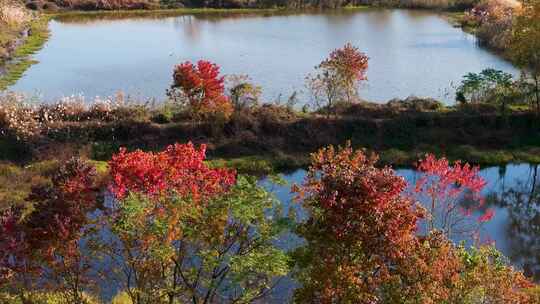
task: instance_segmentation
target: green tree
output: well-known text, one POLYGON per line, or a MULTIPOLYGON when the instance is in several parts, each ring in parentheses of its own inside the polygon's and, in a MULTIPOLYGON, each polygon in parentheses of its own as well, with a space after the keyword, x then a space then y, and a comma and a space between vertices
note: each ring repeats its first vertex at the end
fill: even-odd
POLYGON ((493 69, 486 69, 479 73, 469 73, 464 76, 460 86, 458 88, 456 94, 456 101, 463 103, 471 102, 474 103, 489 103, 499 105, 503 114, 505 113, 509 102, 512 100, 516 87, 514 83, 512 74, 493 69))

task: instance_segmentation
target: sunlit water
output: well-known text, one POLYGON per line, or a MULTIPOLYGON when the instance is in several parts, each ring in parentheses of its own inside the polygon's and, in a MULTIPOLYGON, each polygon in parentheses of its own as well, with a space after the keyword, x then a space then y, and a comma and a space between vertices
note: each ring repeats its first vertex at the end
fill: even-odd
MULTIPOLYGON (((488 207, 496 211, 493 218, 481 226, 480 231, 483 241, 493 242, 496 247, 507 257, 509 262, 518 268, 524 270, 525 274, 536 281, 540 281, 540 178, 537 165, 521 164, 512 164, 501 167, 489 167, 481 170, 480 175, 485 179, 487 183, 482 194, 485 198, 485 205, 471 216, 477 219, 488 207)), ((299 170, 283 176, 288 182, 288 186, 278 186, 267 180, 262 181, 263 186, 274 193, 283 204, 286 210, 291 207, 296 209, 301 216, 307 216, 300 205, 292 201, 293 195, 290 191, 290 186, 295 183, 300 185, 304 180, 307 171, 299 170)), ((409 169, 400 169, 395 172, 406 179, 412 186, 420 176, 416 171, 409 169)), ((291 295, 296 285, 286 280, 276 292, 277 296, 283 298, 291 295)), ((288 234, 285 238, 278 243, 285 248, 290 248, 301 244, 301 240, 288 234)), ((454 241, 458 242, 464 239, 460 237, 455 237, 454 241)))
POLYGON ((361 97, 374 101, 386 101, 395 97, 403 98, 411 95, 435 97, 451 103, 455 86, 466 72, 477 72, 489 67, 517 74, 516 70, 507 62, 478 46, 475 37, 463 32, 435 13, 418 11, 371 9, 358 11, 336 11, 329 13, 264 16, 260 15, 187 15, 163 18, 139 18, 115 20, 92 20, 50 21, 51 38, 35 56, 39 63, 31 67, 11 89, 40 95, 49 100, 63 96, 82 93, 87 97, 110 96, 119 90, 134 96, 164 98, 166 88, 170 85, 173 65, 183 61, 205 59, 218 63, 224 74, 248 74, 256 84, 262 85, 265 100, 286 100, 293 91, 302 91, 301 99, 307 100, 309 95, 305 88, 305 76, 333 50, 351 41, 370 57, 368 82, 360 88, 361 97))

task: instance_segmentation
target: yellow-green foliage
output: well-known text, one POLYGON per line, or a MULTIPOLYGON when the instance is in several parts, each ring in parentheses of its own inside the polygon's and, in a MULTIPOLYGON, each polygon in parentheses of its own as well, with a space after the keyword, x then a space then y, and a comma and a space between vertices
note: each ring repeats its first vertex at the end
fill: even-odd
MULTIPOLYGON (((66 298, 66 296, 59 292, 33 292, 24 294, 25 303, 40 304, 72 304, 66 298)), ((23 304, 20 295, 15 295, 4 293, 0 293, 0 303, 5 304, 23 304)), ((98 304, 101 303, 93 297, 87 294, 83 294, 82 304, 98 304)))
POLYGON ((133 303, 129 295, 124 291, 125 292, 121 292, 116 295, 115 296, 112 300, 111 304, 131 304, 133 303))
POLYGON ((24 167, 12 164, 4 163, 0 163, 0 210, 14 204, 24 204, 24 201, 31 189, 32 185, 47 183, 51 173, 58 165, 57 161, 43 161, 24 167))
POLYGON ((90 160, 89 162, 95 167, 98 174, 101 175, 105 175, 108 171, 108 165, 106 161, 104 161, 90 160))
MULTIPOLYGON (((49 37, 48 23, 49 17, 40 16, 42 17, 32 19, 29 26, 30 34, 20 46, 18 46, 10 61, 5 68, 6 72, 2 75, 0 75, 0 91, 15 83, 31 65, 38 62, 28 57, 41 49, 43 45, 49 37)), ((18 29, 17 34, 6 34, 5 31, 0 30, 0 42, 5 39, 5 42, 16 39, 21 29, 18 29)), ((2 53, 2 46, 0 45, 0 51, 2 53)), ((3 55, 0 53, 0 58, 3 55)))
POLYGON ((533 302, 531 303, 540 303, 540 285, 538 285, 533 288, 529 289, 528 293, 531 295, 533 302))

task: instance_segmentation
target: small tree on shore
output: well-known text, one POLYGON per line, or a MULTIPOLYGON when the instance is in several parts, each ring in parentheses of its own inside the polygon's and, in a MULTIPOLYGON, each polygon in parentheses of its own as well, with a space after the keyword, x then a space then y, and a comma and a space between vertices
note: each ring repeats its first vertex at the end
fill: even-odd
POLYGON ((367 80, 366 74, 369 58, 356 47, 348 43, 343 47, 335 50, 330 53, 329 57, 320 63, 316 68, 316 74, 307 76, 307 86, 313 96, 316 108, 325 108, 328 116, 333 108, 339 102, 353 102, 357 97, 357 87, 360 81, 367 80))
POLYGON ((486 69, 479 73, 469 73, 464 76, 460 86, 457 88, 456 97, 456 101, 463 103, 461 104, 470 102, 475 103, 491 103, 500 105, 501 113, 505 115, 508 105, 517 91, 517 84, 514 83, 512 74, 493 69, 486 69))
POLYGON ((239 112, 245 110, 251 109, 256 107, 259 105, 262 92, 262 88, 252 83, 247 75, 231 75, 226 77, 226 81, 228 88, 228 94, 235 111, 239 112))
POLYGON ((179 103, 187 108, 192 118, 199 121, 212 118, 214 119, 219 118, 224 120, 228 120, 233 111, 233 107, 229 99, 224 93, 224 77, 219 75, 219 66, 208 61, 201 60, 195 65, 190 62, 185 62, 175 67, 173 75, 173 83, 167 93, 172 100, 179 103))

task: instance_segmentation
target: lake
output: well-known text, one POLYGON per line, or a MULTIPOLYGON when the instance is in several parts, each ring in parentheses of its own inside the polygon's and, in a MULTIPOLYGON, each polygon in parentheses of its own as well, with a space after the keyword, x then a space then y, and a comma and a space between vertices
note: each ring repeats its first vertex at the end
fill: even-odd
POLYGON ((360 97, 372 101, 386 101, 395 97, 404 98, 410 95, 435 97, 449 103, 453 101, 454 89, 464 74, 490 68, 500 69, 517 75, 517 70, 509 63, 479 46, 475 37, 453 26, 443 17, 433 12, 378 9, 363 9, 314 13, 265 15, 261 14, 200 14, 169 17, 137 17, 125 19, 95 18, 56 20, 50 22, 51 37, 42 50, 33 56, 37 61, 10 90, 25 92, 49 100, 64 96, 83 94, 87 98, 111 96, 120 91, 139 98, 154 97, 159 100, 165 98, 165 91, 172 81, 172 70, 174 65, 187 60, 207 59, 220 65, 224 74, 246 74, 263 89, 263 96, 267 101, 284 100, 295 91, 302 92, 299 99, 306 100, 310 96, 305 87, 305 76, 333 50, 351 41, 370 57, 367 83, 360 87, 360 97))

